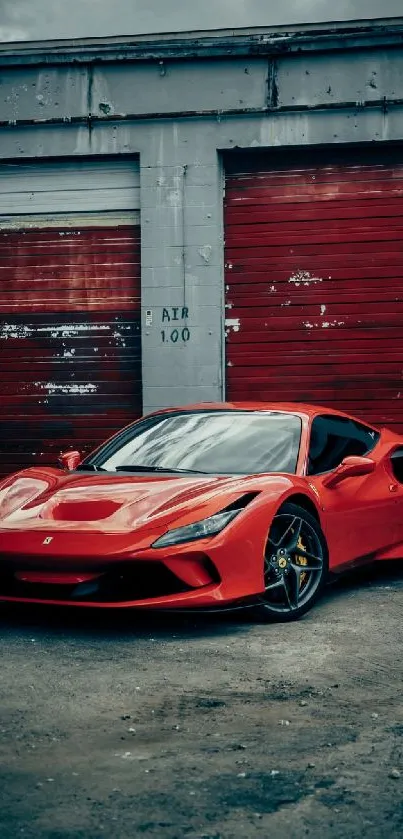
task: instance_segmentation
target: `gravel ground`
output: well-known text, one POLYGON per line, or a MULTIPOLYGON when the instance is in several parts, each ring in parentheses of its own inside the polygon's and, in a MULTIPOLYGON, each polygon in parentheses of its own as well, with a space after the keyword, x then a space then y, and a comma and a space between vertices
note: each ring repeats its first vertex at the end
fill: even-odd
POLYGON ((239 617, 183 617, 24 609, 1 606, 0 755, 0 839, 79 839, 154 837, 158 839, 268 839, 385 837, 403 837, 403 576, 397 563, 365 570, 330 587, 324 600, 300 622, 287 625, 254 625, 239 617))

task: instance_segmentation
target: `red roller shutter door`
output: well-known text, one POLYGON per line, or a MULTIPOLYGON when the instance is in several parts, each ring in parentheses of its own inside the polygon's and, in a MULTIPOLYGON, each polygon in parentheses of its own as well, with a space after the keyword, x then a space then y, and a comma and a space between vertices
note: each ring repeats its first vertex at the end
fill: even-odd
POLYGON ((87 452, 117 429, 141 415, 140 256, 140 226, 108 227, 0 231, 0 475, 28 465, 56 464, 59 451, 72 446, 87 452))
POLYGON ((227 398, 231 400, 299 400, 334 406, 375 423, 389 425, 403 433, 403 153, 389 150, 381 156, 362 152, 334 159, 323 153, 293 161, 261 155, 253 165, 241 158, 227 166, 225 205, 226 363, 227 398))

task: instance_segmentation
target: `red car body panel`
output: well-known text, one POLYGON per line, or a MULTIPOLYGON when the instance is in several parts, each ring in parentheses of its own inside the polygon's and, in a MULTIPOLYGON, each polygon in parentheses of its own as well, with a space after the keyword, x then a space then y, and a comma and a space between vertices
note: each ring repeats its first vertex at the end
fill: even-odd
POLYGON ((0 600, 98 608, 150 608, 179 609, 235 606, 257 597, 264 590, 263 557, 272 519, 287 499, 301 502, 317 513, 328 547, 331 570, 337 572, 362 561, 403 556, 403 486, 396 481, 389 465, 390 453, 403 444, 403 438, 384 429, 371 456, 376 462, 374 473, 346 480, 337 490, 326 488, 323 476, 305 476, 311 420, 319 414, 348 415, 313 406, 281 404, 210 403, 169 410, 275 410, 298 415, 303 422, 296 474, 273 474, 241 476, 190 475, 186 476, 134 475, 70 472, 55 469, 32 468, 8 477, 0 485, 0 600), (153 543, 170 529, 180 528, 220 512, 245 495, 250 500, 241 513, 216 536, 163 548, 152 547, 153 543), (97 581, 112 579, 115 595, 75 599, 76 586, 97 586, 97 581), (136 572, 151 582, 146 595, 136 596, 136 572), (12 579, 15 590, 3 582, 12 579), (176 590, 169 591, 172 581, 176 581, 176 590), (17 586, 25 587, 22 595, 17 586))

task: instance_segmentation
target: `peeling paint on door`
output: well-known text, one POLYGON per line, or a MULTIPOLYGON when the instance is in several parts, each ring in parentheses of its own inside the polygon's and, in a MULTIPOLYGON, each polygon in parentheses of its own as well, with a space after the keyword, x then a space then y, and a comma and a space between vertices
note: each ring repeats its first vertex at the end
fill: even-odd
POLYGON ((322 278, 311 274, 308 270, 298 270, 289 277, 288 282, 292 284, 296 287, 303 286, 307 287, 314 284, 320 283, 323 281, 322 278))
POLYGON ((72 446, 85 452, 137 417, 141 412, 140 269, 139 229, 135 227, 110 228, 102 226, 68 231, 42 228, 38 230, 0 232, 0 275, 3 292, 0 301, 0 474, 38 463, 55 464, 60 451, 72 446))
POLYGON ((229 400, 298 401, 329 405, 362 417, 375 425, 389 425, 403 433, 402 401, 403 349, 403 217, 403 152, 389 149, 373 149, 303 152, 272 155, 240 153, 227 163, 224 218, 225 238, 224 263, 233 267, 225 272, 226 299, 232 303, 231 316, 241 318, 242 330, 226 329, 226 395, 229 400))

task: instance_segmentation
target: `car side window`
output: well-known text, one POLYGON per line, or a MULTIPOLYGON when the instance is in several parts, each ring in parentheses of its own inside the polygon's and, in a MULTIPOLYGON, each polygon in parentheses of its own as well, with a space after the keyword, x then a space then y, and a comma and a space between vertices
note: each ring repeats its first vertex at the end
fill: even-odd
POLYGON ((379 433, 362 424, 346 418, 329 415, 315 417, 312 423, 308 455, 308 475, 315 475, 331 471, 339 465, 345 457, 355 455, 363 456, 369 453, 375 446, 379 438, 379 433))
POLYGON ((403 484, 403 447, 399 447, 392 453, 391 458, 391 465, 393 474, 396 480, 401 484, 403 484))

